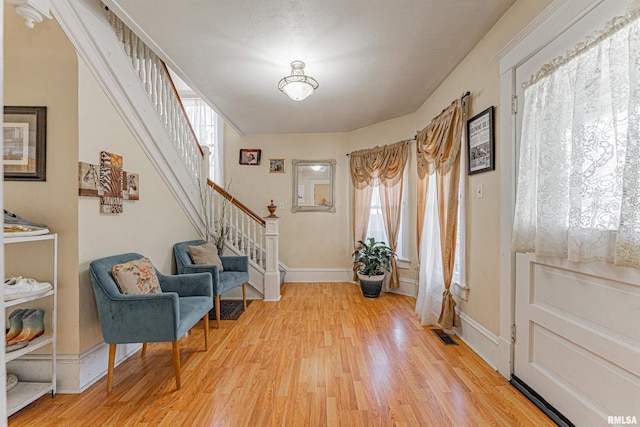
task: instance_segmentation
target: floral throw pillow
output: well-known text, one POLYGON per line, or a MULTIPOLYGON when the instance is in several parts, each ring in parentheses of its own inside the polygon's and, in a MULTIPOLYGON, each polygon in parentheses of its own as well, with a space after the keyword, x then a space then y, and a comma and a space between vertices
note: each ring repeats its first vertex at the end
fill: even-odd
POLYGON ((201 265, 214 265, 218 266, 218 272, 224 272, 222 262, 219 256, 216 245, 213 243, 209 242, 198 246, 188 246, 189 252, 194 264, 201 265))
POLYGON ((122 264, 113 265, 112 269, 112 274, 121 293, 129 295, 146 294, 156 294, 162 292, 156 272, 149 258, 142 258, 122 264))

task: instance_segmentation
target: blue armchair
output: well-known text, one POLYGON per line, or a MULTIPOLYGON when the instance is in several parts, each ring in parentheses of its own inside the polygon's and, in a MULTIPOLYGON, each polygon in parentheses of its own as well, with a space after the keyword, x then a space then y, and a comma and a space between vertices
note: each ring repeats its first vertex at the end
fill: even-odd
POLYGON ((224 271, 219 273, 217 266, 211 265, 194 264, 190 255, 188 246, 197 246, 207 243, 203 240, 193 240, 174 244, 174 253, 176 264, 178 274, 185 274, 207 272, 212 276, 213 284, 213 290, 216 318, 216 326, 220 329, 220 296, 225 292, 238 286, 242 285, 244 309, 246 309, 246 283, 249 279, 249 265, 247 256, 220 256, 224 271))
POLYGON ((208 334, 209 324, 208 313, 212 307, 212 283, 210 274, 198 274, 186 276, 168 276, 157 272, 162 293, 154 294, 132 295, 121 294, 112 275, 112 266, 144 257, 134 252, 95 260, 90 263, 90 276, 94 291, 104 341, 110 345, 107 384, 107 391, 111 390, 116 349, 116 344, 135 343, 143 343, 142 356, 145 356, 147 342, 172 342, 174 367, 177 389, 181 389, 179 339, 187 333, 200 319, 204 319, 205 352, 208 348, 208 334))

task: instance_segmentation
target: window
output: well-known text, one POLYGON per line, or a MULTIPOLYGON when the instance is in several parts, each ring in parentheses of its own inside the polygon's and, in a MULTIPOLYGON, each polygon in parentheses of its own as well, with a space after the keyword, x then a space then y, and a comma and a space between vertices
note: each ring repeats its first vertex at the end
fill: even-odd
POLYGON ((198 98, 184 98, 182 101, 185 110, 200 145, 208 147, 210 152, 210 162, 209 179, 222 185, 224 182, 224 175, 222 172, 223 162, 222 143, 222 121, 212 108, 202 99, 198 98))
MULTIPOLYGON (((373 237, 378 241, 389 243, 389 239, 386 233, 378 188, 378 183, 375 179, 374 189, 372 193, 371 207, 366 237, 373 237)), ((401 212, 400 230, 396 250, 399 260, 408 260, 409 256, 407 229, 406 224, 408 223, 407 214, 408 210, 406 204, 408 187, 407 182, 408 167, 405 171, 401 212)))

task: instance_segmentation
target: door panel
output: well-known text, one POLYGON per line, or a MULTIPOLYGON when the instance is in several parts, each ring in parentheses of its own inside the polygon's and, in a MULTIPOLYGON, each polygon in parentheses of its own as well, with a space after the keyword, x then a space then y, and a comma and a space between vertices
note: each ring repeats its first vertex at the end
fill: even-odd
POLYGON ((516 266, 517 287, 516 296, 516 313, 515 374, 576 425, 593 425, 606 424, 608 415, 640 416, 640 278, 640 273, 632 269, 617 268, 601 263, 591 263, 589 273, 577 271, 577 264, 554 258, 537 258, 532 255, 518 255, 516 266), (623 281, 624 276, 635 276, 635 280, 623 281), (622 274, 615 270, 627 270, 622 274))
MULTIPOLYGON (((640 270, 616 267, 606 263, 572 263, 564 259, 539 257, 529 254, 516 254, 516 339, 514 347, 514 374, 577 426, 607 425, 609 416, 634 416, 640 421, 640 270)), ((516 70, 516 84, 519 104, 516 131, 519 139, 523 98, 522 85, 547 62, 569 50, 614 16, 623 14, 629 1, 605 0, 566 31, 516 70)))

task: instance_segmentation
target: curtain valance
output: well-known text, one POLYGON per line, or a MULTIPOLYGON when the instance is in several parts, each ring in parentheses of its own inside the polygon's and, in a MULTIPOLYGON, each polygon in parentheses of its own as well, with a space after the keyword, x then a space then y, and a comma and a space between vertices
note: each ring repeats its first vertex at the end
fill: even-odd
POLYGON ((396 185, 403 175, 404 170, 408 157, 410 141, 406 140, 392 144, 355 151, 350 154, 350 164, 351 176, 354 187, 358 189, 362 189, 372 185, 373 180, 377 178, 380 184, 386 187, 396 185))
POLYGON ((418 174, 420 179, 424 178, 425 174, 432 175, 437 169, 441 175, 447 174, 458 157, 463 126, 463 112, 461 99, 456 99, 436 117, 431 121, 429 125, 417 133, 417 156, 418 174))

